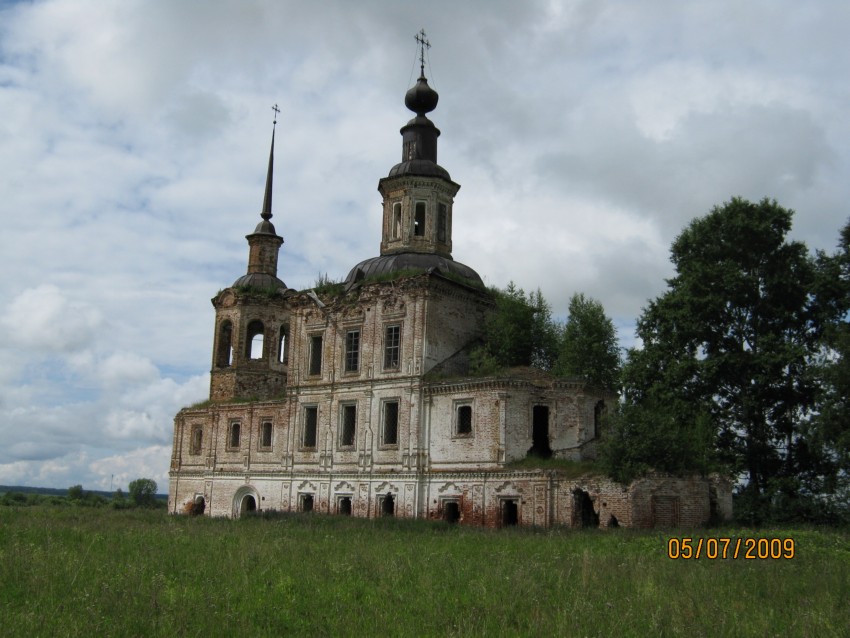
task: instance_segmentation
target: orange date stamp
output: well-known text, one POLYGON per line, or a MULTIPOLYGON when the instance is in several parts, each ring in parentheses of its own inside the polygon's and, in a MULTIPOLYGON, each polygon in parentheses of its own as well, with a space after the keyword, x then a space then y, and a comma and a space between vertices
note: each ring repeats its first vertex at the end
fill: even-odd
POLYGON ((667 544, 667 556, 671 559, 737 559, 754 560, 777 559, 794 559, 796 547, 794 538, 777 538, 721 537, 711 538, 671 537, 667 544))

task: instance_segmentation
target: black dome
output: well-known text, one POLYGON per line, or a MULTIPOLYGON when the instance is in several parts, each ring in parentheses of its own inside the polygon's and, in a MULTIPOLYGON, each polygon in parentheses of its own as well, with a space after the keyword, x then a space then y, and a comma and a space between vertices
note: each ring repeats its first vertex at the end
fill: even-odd
POLYGON ((446 275, 451 274, 469 280, 472 285, 484 285, 479 275, 472 268, 446 257, 430 253, 410 253, 406 252, 375 257, 362 261, 351 270, 346 278, 345 283, 351 285, 362 279, 408 270, 434 271, 446 275))
POLYGON ((265 289, 275 288, 285 292, 288 289, 285 283, 276 277, 265 273, 251 273, 242 276, 233 283, 232 287, 247 287, 265 289))
POLYGON ((408 90, 405 96, 405 104, 408 109, 420 115, 433 111, 437 105, 439 97, 438 93, 429 86, 427 80, 424 76, 420 76, 415 86, 408 90))

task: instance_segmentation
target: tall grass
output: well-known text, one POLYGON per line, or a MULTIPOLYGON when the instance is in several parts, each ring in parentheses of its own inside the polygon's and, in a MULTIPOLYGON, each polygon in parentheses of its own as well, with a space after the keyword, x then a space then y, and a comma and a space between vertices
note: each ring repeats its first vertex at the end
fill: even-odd
MULTIPOLYGON (((762 531, 763 536, 795 537, 798 555, 792 560, 669 560, 666 555, 668 533, 615 530, 603 532, 511 530, 491 531, 393 519, 373 521, 315 515, 295 515, 234 521, 168 516, 159 511, 30 507, 0 509, 0 630, 4 636, 501 636, 842 636, 850 626, 850 535, 845 531, 762 531)), ((722 530, 704 536, 752 535, 744 530, 722 530)))

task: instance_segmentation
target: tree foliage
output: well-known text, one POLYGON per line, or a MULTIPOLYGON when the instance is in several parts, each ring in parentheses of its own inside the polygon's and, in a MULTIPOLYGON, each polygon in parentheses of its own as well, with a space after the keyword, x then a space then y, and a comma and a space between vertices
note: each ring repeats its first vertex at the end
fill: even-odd
POLYGON ((155 500, 157 485, 154 480, 146 478, 140 478, 130 482, 128 490, 129 498, 137 507, 154 507, 156 503, 155 500))
POLYGON ((496 310, 484 325, 483 344, 472 353, 473 371, 481 375, 493 373, 504 367, 521 366, 532 366, 549 371, 557 356, 559 328, 552 318, 551 308, 539 290, 528 295, 511 281, 505 290, 490 288, 496 303, 496 310))
POLYGON ((591 384, 609 390, 618 389, 621 363, 619 345, 615 328, 611 319, 607 317, 601 303, 580 293, 576 293, 570 299, 568 319, 564 327, 557 359, 552 371, 559 376, 579 376, 591 384))
POLYGON ((793 213, 768 199, 755 203, 736 198, 691 223, 673 243, 671 252, 677 275, 668 281, 668 290, 645 309, 636 329, 644 348, 630 351, 623 375, 625 406, 614 423, 604 455, 618 472, 615 451, 636 446, 620 465, 672 470, 681 469, 682 462, 702 471, 720 462, 743 480, 747 513, 753 518, 775 515, 772 506, 783 499, 800 498, 820 486, 824 475, 831 471, 810 435, 811 416, 817 408, 818 388, 810 367, 821 348, 824 321, 839 306, 825 293, 819 296, 819 269, 804 244, 786 240, 793 213), (684 443, 682 459, 669 457, 669 445, 643 446, 635 435, 657 441, 664 432, 674 442, 684 443))

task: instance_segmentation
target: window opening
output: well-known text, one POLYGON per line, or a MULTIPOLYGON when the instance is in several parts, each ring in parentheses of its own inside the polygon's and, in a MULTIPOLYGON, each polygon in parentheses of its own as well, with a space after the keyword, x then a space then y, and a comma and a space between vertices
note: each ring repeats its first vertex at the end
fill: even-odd
POLYGON ((401 203, 393 203, 392 232, 392 239, 400 239, 401 237, 402 214, 401 211, 401 203))
POLYGON ((425 222, 426 206, 425 202, 417 202, 415 206, 414 227, 414 236, 425 236, 425 222))
POLYGON ((543 458, 550 458, 552 455, 549 439, 549 411, 548 406, 537 405, 533 407, 532 420, 532 447, 528 450, 528 455, 543 458))
POLYGON ((261 447, 267 448, 271 448, 272 444, 272 422, 266 421, 262 423, 261 440, 261 447))
POLYGON ((392 325, 386 327, 385 345, 384 369, 397 369, 400 365, 400 325, 392 325))
POLYGON ((458 501, 448 501, 444 503, 443 512, 443 517, 445 521, 451 524, 458 523, 460 519, 460 509, 458 501))
POLYGON ((232 325, 230 321, 224 321, 221 325, 219 333, 219 339, 216 363, 217 367, 229 367, 232 363, 232 325))
POLYGON ((472 432, 472 407, 469 405, 462 405, 457 407, 457 422, 456 431, 457 435, 470 435, 472 432))
POLYGON ((341 410, 341 428, 340 445, 343 447, 349 447, 354 446, 355 442, 356 420, 356 404, 343 404, 341 410))
POLYGON ((300 502, 302 512, 312 512, 314 505, 314 498, 312 494, 302 494, 300 499, 301 503, 300 502))
POLYGON ((341 515, 350 516, 352 512, 352 505, 350 497, 341 497, 338 502, 338 513, 341 515))
POLYGON ((502 522, 501 520, 502 527, 517 526, 519 521, 518 503, 516 499, 507 499, 502 501, 501 506, 502 522))
POLYGON ((321 374, 322 354, 322 335, 315 335, 310 338, 310 358, 308 375, 317 376, 321 374))
POLYGON ((392 494, 388 493, 382 500, 381 505, 381 509, 382 515, 390 517, 394 516, 394 498, 392 494))
POLYGON ((280 363, 285 364, 288 362, 288 327, 284 325, 281 325, 279 335, 278 354, 280 363))
POLYGON ((264 354, 264 327, 262 322, 258 320, 254 320, 249 323, 246 336, 246 354, 248 358, 254 360, 263 358, 264 354))
POLYGON ((593 435, 594 439, 599 436, 602 421, 606 413, 607 409, 604 401, 600 400, 596 404, 594 408, 593 435))
POLYGON ((437 240, 442 243, 447 243, 447 225, 448 221, 447 208, 446 204, 440 203, 438 207, 437 240))
POLYGON ((351 330, 346 333, 345 358, 345 372, 355 372, 359 370, 359 359, 360 331, 358 330, 351 330))
POLYGON ((241 432, 241 425, 238 421, 231 424, 230 435, 230 448, 239 448, 240 444, 241 432))
POLYGON ((305 407, 304 418, 304 426, 302 444, 304 448, 315 448, 317 439, 317 426, 318 408, 315 406, 305 407))
POLYGON ((191 448, 191 454, 200 454, 202 447, 202 440, 203 432, 201 426, 195 426, 192 431, 191 448))
POLYGON ((384 403, 383 433, 382 442, 385 445, 396 445, 398 441, 398 401, 389 401, 384 403))

